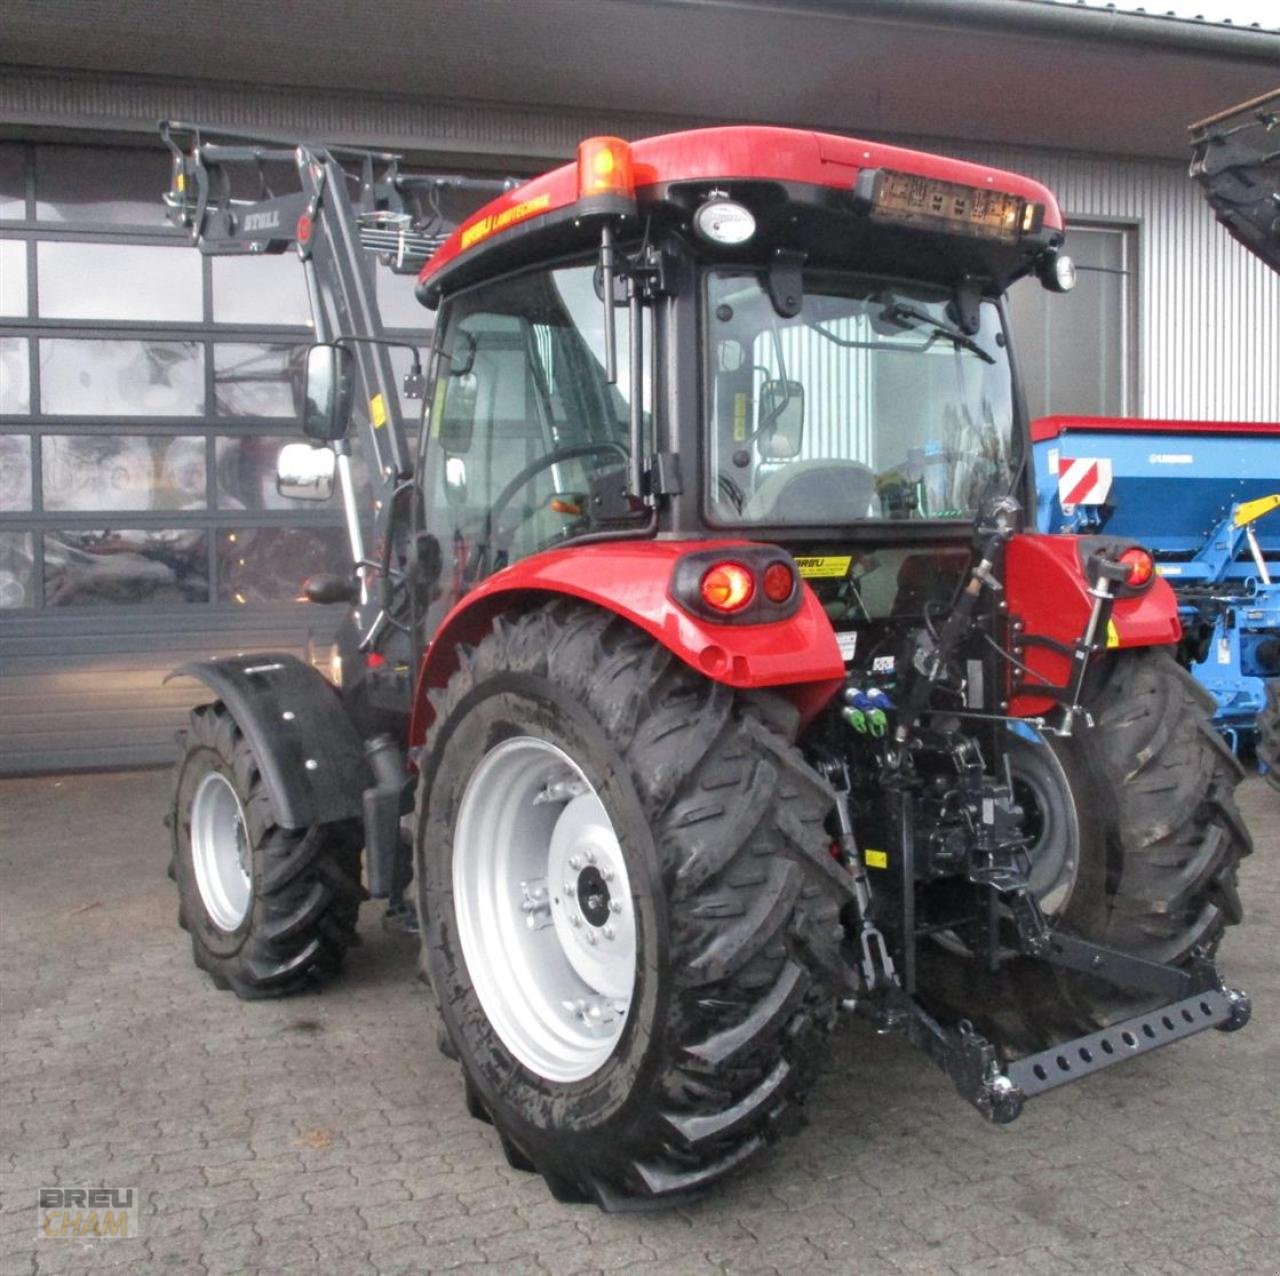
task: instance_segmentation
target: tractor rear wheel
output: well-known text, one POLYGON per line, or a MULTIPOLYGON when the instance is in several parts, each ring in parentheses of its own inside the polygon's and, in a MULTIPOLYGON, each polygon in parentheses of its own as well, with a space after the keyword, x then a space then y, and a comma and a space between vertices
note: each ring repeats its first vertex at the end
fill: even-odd
POLYGON ((542 1173, 557 1198, 633 1208, 682 1200, 735 1168, 797 1121, 835 1015, 841 968, 839 911, 847 896, 823 826, 834 796, 791 745, 796 715, 779 696, 748 697, 701 677, 625 620, 580 604, 555 602, 499 622, 462 661, 438 702, 423 773, 417 855, 424 965, 436 995, 451 1054, 462 1062, 469 1110, 493 1124, 511 1164, 542 1173))
POLYGON ((354 935, 359 904, 365 896, 360 880, 360 825, 350 822, 293 830, 277 826, 256 756, 224 705, 216 702, 192 710, 188 729, 181 734, 170 823, 173 849, 171 871, 179 890, 179 924, 190 933, 195 964, 207 972, 216 986, 246 999, 283 995, 311 986, 315 979, 336 972, 354 935))
MULTIPOLYGON (((1243 771, 1211 724, 1212 700, 1163 648, 1116 652, 1100 670, 1087 703, 1095 724, 1065 739, 1049 737, 1035 745, 1016 740, 1010 756, 1016 796, 1026 811, 1034 887, 1037 872, 1055 887, 1046 909, 1052 923, 1084 938, 1163 963, 1179 964, 1198 951, 1211 956, 1228 926, 1242 919, 1236 884, 1237 865, 1253 846, 1232 795, 1243 771), (1037 793, 1050 792, 1044 808, 1037 793)), ((1051 1038, 1100 1026, 1141 1009, 1145 1003, 1099 980, 1060 972, 1056 981, 1070 1003, 1070 1012, 1049 995, 1040 971, 1028 976, 1035 989, 1018 998, 1022 1020, 1051 1038)))
POLYGON ((1272 787, 1280 792, 1280 679, 1270 679, 1267 684, 1267 703, 1258 717, 1258 739, 1256 751, 1258 761, 1264 769, 1264 776, 1272 787))

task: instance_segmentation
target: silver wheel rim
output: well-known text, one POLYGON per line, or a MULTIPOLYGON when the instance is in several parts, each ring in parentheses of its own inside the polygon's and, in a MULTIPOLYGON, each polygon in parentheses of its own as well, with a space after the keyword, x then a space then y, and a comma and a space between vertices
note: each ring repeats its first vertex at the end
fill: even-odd
POLYGON ((1043 736, 1032 740, 1019 732, 1026 760, 1038 759, 1041 764, 1019 767, 1016 751, 1012 760, 1016 796, 1034 803, 1034 811, 1027 813, 1039 823, 1028 851, 1030 863, 1029 885, 1045 916, 1054 917, 1065 909, 1073 891, 1077 875, 1080 852, 1079 825, 1066 775, 1058 758, 1043 736))
POLYGON ((219 929, 229 932, 238 928, 250 911, 252 894, 251 859, 247 827, 241 802, 229 780, 219 772, 209 772, 200 782, 193 797, 191 811, 191 848, 197 886, 207 913, 219 929))
POLYGON ((473 986, 493 1030, 518 1061, 543 1079, 564 1083, 582 1080, 598 1070, 612 1054, 625 1025, 635 984, 636 962, 635 914, 625 861, 608 812, 580 767, 563 750, 535 737, 513 737, 486 753, 464 790, 455 828, 452 879, 460 945, 473 986))

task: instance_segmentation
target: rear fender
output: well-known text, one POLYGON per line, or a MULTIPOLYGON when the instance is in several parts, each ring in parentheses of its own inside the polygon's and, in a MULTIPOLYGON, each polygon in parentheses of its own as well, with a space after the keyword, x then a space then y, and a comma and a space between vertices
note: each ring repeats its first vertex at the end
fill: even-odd
POLYGON ((276 823, 284 828, 299 829, 339 820, 362 818, 362 792, 371 782, 362 744, 335 688, 312 667, 285 653, 252 654, 185 664, 165 678, 192 677, 206 684, 224 705, 252 748, 269 794, 276 823))
POLYGON ((434 715, 429 696, 432 690, 442 688, 459 665, 459 647, 478 643, 500 613, 530 602, 559 596, 580 599, 626 619, 651 636, 696 671, 717 682, 740 689, 774 688, 789 697, 807 723, 842 685, 845 671, 831 624, 813 592, 801 581, 802 597, 798 610, 787 619, 758 624, 719 624, 693 616, 671 598, 670 587, 676 564, 687 554, 722 548, 728 553, 747 544, 741 541, 711 543, 704 541, 624 541, 599 543, 542 552, 492 575, 466 595, 445 618, 427 650, 419 671, 409 740, 416 746, 423 742, 434 715))
MULTIPOLYGON (((1026 533, 1011 538, 1006 551, 1005 592, 1011 621, 1022 626, 1019 636, 1042 636, 1071 647, 1083 635, 1093 604, 1078 547, 1083 537, 1026 533)), ((1176 596, 1167 582, 1157 576, 1142 594, 1116 599, 1106 634, 1098 637, 1110 649, 1167 645, 1178 642, 1182 632, 1176 596)), ((1019 656, 1035 675, 1054 686, 1066 685, 1071 675, 1072 659, 1044 646, 1027 645, 1019 656)), ((1045 713, 1058 702, 1048 697, 1024 693, 1012 698, 1010 712, 1023 716, 1045 713)))

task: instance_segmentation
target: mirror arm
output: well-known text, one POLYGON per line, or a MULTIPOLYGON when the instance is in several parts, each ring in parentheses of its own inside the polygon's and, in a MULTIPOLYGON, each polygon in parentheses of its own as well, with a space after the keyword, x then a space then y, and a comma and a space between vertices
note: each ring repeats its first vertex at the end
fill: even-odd
MULTIPOLYGON (((412 357, 411 367, 405 378, 406 387, 411 380, 416 386, 421 386, 424 381, 422 365, 418 347, 408 342, 385 338, 344 334, 335 339, 333 343, 336 346, 352 345, 356 343, 409 350, 412 357)), ((421 392, 416 395, 409 394, 405 397, 422 397, 421 392)))

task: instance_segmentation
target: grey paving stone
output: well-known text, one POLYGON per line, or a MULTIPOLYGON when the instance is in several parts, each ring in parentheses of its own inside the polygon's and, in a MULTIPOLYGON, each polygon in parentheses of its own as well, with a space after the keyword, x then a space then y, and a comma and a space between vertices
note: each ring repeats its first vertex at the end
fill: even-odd
POLYGON ((1240 874, 1249 920, 1223 946, 1224 971, 1255 996, 1255 1023, 1230 1038, 1211 1033, 1039 1100, 1009 1129, 986 1127, 917 1052, 851 1024, 841 1029, 810 1105, 811 1125, 705 1201, 664 1214, 618 1216, 553 1201, 541 1180, 508 1168, 492 1130, 466 1115, 457 1065, 436 1053, 434 1009, 416 977, 413 943, 383 931, 371 905, 343 979, 311 997, 244 1004, 211 988, 177 929, 157 818, 168 779, 159 772, 72 777, 0 781, 0 1005, 0 1274, 18 1276, 126 1270, 237 1276, 241 1273, 551 1273, 862 1272, 867 1276, 1071 1273, 1275 1272, 1280 1230, 1280 1111, 1274 1099, 1280 1033, 1280 801, 1257 781, 1242 790, 1258 850, 1240 874), (139 1187, 144 1201, 138 1242, 35 1242, 35 1188, 67 1174, 81 1183, 139 1187))

